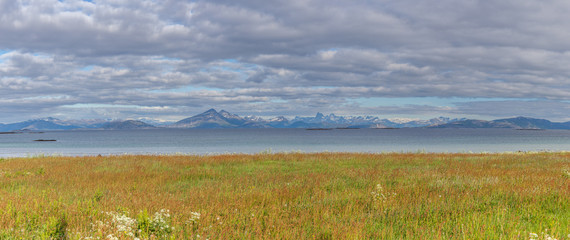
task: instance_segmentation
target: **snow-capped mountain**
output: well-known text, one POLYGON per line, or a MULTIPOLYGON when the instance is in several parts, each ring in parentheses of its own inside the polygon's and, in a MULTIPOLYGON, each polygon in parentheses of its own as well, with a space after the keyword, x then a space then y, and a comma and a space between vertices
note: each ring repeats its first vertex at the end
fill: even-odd
POLYGON ((374 116, 338 116, 334 114, 326 115, 318 112, 314 117, 301 117, 297 116, 290 120, 283 116, 266 119, 261 117, 253 116, 242 117, 223 110, 218 112, 214 108, 200 114, 172 123, 158 122, 154 124, 150 119, 140 120, 62 120, 50 117, 9 124, 0 124, 0 132, 17 131, 58 130, 85 129, 133 129, 162 127, 173 128, 405 128, 426 127, 449 128, 498 128, 496 127, 531 129, 570 129, 570 122, 562 123, 551 122, 547 120, 527 118, 522 117, 490 121, 474 120, 440 117, 427 120, 403 118, 389 119, 384 119, 374 116))

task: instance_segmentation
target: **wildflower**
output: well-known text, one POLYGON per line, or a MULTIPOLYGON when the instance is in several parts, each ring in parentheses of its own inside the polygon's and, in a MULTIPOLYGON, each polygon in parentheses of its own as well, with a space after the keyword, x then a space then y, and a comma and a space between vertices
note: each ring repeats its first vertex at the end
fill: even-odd
MULTIPOLYGON (((104 228, 102 229, 109 228, 114 229, 115 233, 119 234, 119 236, 127 236, 132 238, 136 237, 133 231, 136 226, 136 220, 129 217, 123 214, 118 213, 114 212, 106 212, 104 213, 112 217, 111 222, 107 221, 106 223, 99 221, 96 222, 99 229, 104 228)), ((117 239, 119 238, 113 235, 114 234, 110 234, 105 238, 110 239, 117 239)))
POLYGON ((530 232, 532 233, 529 234, 530 240, 534 240, 538 238, 538 234, 530 232))
POLYGON ((557 240, 557 239, 547 234, 545 234, 545 238, 543 239, 548 240, 557 240))
POLYGON ((153 217, 152 222, 156 224, 161 226, 161 228, 168 227, 166 220, 170 217, 169 210, 163 209, 159 211, 161 212, 156 212, 153 217))
POLYGON ((188 223, 196 223, 200 218, 201 214, 197 212, 191 212, 191 216, 189 220, 188 219, 188 223))
POLYGON ((107 214, 113 217, 112 221, 116 228, 118 232, 122 232, 130 236, 132 233, 133 227, 136 226, 136 220, 125 215, 117 213, 111 213, 107 213, 107 214))
POLYGON ((379 184, 377 184, 375 189, 376 190, 370 193, 374 196, 373 197, 374 201, 386 201, 387 197, 384 195, 382 186, 379 184))

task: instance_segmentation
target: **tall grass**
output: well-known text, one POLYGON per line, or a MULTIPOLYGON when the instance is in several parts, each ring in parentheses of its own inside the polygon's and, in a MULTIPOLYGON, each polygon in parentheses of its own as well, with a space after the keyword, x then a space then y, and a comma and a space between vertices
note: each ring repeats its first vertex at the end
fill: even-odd
POLYGON ((176 156, 43 157, 3 159, 0 163, 0 239, 286 239, 545 239, 549 238, 570 239, 570 153, 453 154, 407 153, 373 154, 326 153, 309 154, 291 153, 264 153, 253 155, 176 156))

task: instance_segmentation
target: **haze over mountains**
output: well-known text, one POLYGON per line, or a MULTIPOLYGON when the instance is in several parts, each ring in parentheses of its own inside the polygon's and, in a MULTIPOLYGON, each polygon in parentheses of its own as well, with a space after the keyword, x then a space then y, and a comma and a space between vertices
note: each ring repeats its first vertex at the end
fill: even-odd
POLYGON ((442 117, 425 120, 391 119, 382 119, 372 116, 337 116, 333 114, 325 115, 319 112, 313 117, 295 117, 291 119, 282 116, 269 119, 252 116, 241 117, 223 110, 218 112, 214 108, 200 114, 173 123, 156 126, 152 124, 137 120, 117 121, 93 120, 71 120, 67 121, 51 118, 38 119, 8 124, 0 124, 0 131, 27 131, 50 130, 95 129, 132 129, 167 128, 413 128, 418 127, 441 128, 501 128, 524 129, 570 129, 570 122, 560 123, 553 122, 543 119, 521 117, 489 121, 468 119, 454 119, 442 117))

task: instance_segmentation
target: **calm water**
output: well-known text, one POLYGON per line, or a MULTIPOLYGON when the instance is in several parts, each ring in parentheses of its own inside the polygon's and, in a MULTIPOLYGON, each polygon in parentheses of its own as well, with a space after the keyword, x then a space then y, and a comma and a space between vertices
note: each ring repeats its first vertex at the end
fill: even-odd
POLYGON ((413 152, 417 151, 438 152, 468 152, 541 151, 570 151, 570 130, 531 131, 504 129, 372 129, 310 131, 302 129, 153 129, 151 130, 117 130, 57 131, 38 134, 0 134, 0 157, 32 156, 41 154, 73 155, 71 156, 105 154, 176 154, 255 153, 269 150, 273 152, 291 151, 314 152, 328 151, 333 152, 373 152, 396 151, 413 152), (57 142, 35 142, 36 139, 55 139, 57 142))

